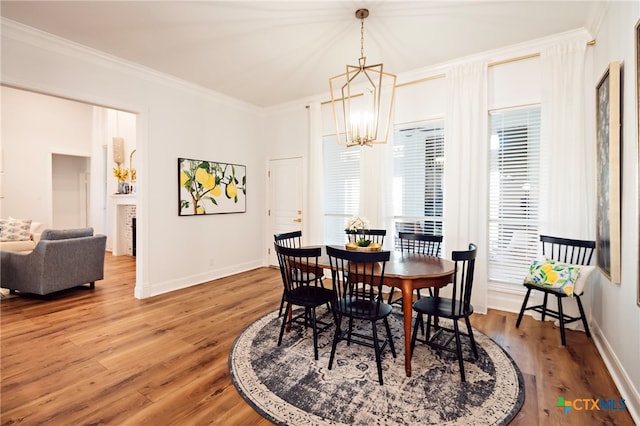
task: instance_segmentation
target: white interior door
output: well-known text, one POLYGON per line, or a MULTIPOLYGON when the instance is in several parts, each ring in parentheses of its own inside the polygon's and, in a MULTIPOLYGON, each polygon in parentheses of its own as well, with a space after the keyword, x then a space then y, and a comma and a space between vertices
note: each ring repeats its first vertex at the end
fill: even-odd
POLYGON ((87 191, 87 186, 85 180, 88 173, 90 158, 88 157, 59 154, 52 154, 52 227, 61 229, 70 228, 78 228, 86 226, 87 206, 86 201, 88 196, 87 191))
MULTIPOLYGON (((298 157, 297 158, 277 159, 271 160, 269 166, 269 186, 270 191, 269 204, 269 221, 271 230, 270 235, 298 230, 302 230, 302 222, 303 218, 302 205, 303 201, 302 190, 302 182, 303 178, 302 167, 302 159, 298 157)), ((273 238, 269 238, 269 261, 271 265, 278 265, 277 261, 273 248, 273 238)))

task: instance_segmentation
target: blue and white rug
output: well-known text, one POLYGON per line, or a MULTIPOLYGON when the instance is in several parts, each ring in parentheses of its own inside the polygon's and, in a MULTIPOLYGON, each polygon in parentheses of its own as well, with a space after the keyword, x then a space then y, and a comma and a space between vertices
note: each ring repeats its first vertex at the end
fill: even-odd
MULTIPOLYGON (((319 360, 315 361, 313 355, 313 342, 311 330, 295 324, 284 336, 281 347, 276 346, 281 322, 276 311, 261 318, 246 328, 236 340, 229 355, 229 367, 234 384, 245 400, 267 419, 277 424, 296 425, 477 425, 505 425, 519 412, 524 400, 524 384, 521 372, 508 354, 488 336, 474 330, 479 356, 474 362, 469 348, 464 348, 466 383, 462 383, 455 355, 444 351, 440 355, 424 344, 417 342, 412 361, 412 377, 406 377, 404 369, 404 344, 401 312, 395 308, 390 320, 397 356, 393 358, 388 346, 382 358, 384 385, 379 385, 373 349, 358 345, 347 346, 344 341, 338 344, 332 371, 328 366, 334 327, 319 335, 319 360)), ((324 307, 318 309, 318 317, 330 318, 324 307)), ((468 342, 463 336, 463 345, 468 342)))

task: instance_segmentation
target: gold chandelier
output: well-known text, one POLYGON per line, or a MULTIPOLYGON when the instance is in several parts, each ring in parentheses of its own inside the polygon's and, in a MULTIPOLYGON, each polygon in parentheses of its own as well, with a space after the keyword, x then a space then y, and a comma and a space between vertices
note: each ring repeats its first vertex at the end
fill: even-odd
POLYGON ((359 65, 346 65, 346 72, 329 79, 332 106, 338 143, 347 146, 383 144, 387 142, 391 121, 396 79, 395 75, 383 71, 383 64, 366 65, 366 58, 364 54, 364 19, 370 15, 368 9, 358 9, 354 14, 361 22, 361 44, 359 65))

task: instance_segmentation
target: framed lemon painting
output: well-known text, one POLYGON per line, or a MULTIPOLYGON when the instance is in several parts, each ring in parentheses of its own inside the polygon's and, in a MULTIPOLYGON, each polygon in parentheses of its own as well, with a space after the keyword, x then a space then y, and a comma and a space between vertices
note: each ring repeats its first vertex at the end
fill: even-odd
POLYGON ((232 213, 246 213, 246 166, 210 161, 182 158, 178 158, 179 208, 179 216, 187 216, 232 213))

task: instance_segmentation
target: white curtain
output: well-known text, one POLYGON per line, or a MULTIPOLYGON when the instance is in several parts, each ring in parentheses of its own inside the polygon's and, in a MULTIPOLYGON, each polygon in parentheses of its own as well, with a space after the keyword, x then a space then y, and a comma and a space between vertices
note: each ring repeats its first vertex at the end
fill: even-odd
POLYGON ((573 40, 556 44, 541 51, 542 77, 542 108, 541 141, 540 233, 570 238, 587 239, 594 238, 595 232, 594 180, 594 141, 585 140, 585 100, 584 90, 585 86, 585 75, 586 38, 580 37, 573 40))
POLYGON ((312 103, 308 109, 309 113, 309 125, 308 174, 309 178, 308 205, 307 223, 305 232, 306 236, 306 243, 312 245, 321 245, 325 243, 324 238, 324 209, 323 196, 324 192, 323 177, 323 159, 322 136, 322 122, 321 105, 318 103, 312 103))
POLYGON ((391 130, 389 138, 386 144, 361 147, 361 158, 360 211, 370 222, 371 228, 386 229, 387 233, 384 242, 384 249, 389 250, 393 249, 393 212, 392 191, 393 169, 393 138, 391 130))
POLYGON ((487 65, 484 61, 453 66, 447 73, 447 104, 445 130, 445 152, 444 237, 445 257, 450 257, 451 250, 466 250, 470 242, 477 246, 472 302, 477 312, 486 313, 487 301, 487 282, 488 172, 488 155, 487 65))
MULTIPOLYGON (((542 76, 541 172, 540 197, 540 233, 562 237, 581 239, 595 239, 595 174, 594 141, 585 139, 585 102, 592 100, 585 98, 585 62, 588 37, 581 36, 574 39, 548 47, 541 52, 542 76)), ((563 304, 564 313, 573 316, 579 316, 579 311, 575 302, 566 298, 563 304)), ((590 283, 586 284, 582 300, 588 318, 590 315, 590 283)), ((566 327, 583 331, 583 324, 579 320, 566 327)), ((549 307, 557 309, 555 298, 549 298, 549 307)), ((534 312, 533 317, 539 319, 541 315, 534 312)))

